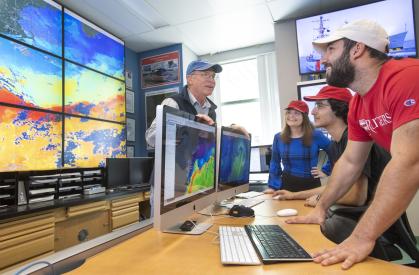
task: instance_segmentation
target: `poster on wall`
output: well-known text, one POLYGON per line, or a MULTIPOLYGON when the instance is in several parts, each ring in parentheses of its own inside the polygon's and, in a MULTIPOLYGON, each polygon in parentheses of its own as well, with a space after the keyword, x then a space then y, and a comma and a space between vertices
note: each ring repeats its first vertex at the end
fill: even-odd
POLYGON ((127 141, 135 141, 135 120, 130 118, 127 118, 126 122, 127 130, 127 141))
POLYGON ((130 70, 126 70, 125 73, 126 88, 131 90, 133 89, 133 85, 132 72, 130 70))
POLYGON ((178 87, 174 87, 174 88, 163 89, 155 91, 145 93, 145 107, 146 115, 145 113, 146 123, 146 129, 148 129, 155 118, 156 116, 156 106, 161 104, 162 101, 167 98, 177 93, 179 93, 179 89, 178 87))
POLYGON ((130 145, 128 146, 127 147, 127 156, 128 158, 133 157, 134 157, 135 147, 130 145))
POLYGON ((134 92, 129 90, 126 90, 126 112, 133 113, 135 113, 135 109, 134 92))
POLYGON ((141 73, 141 85, 142 89, 179 83, 180 81, 179 56, 179 51, 175 51, 167 53, 148 57, 140 60, 141 73))

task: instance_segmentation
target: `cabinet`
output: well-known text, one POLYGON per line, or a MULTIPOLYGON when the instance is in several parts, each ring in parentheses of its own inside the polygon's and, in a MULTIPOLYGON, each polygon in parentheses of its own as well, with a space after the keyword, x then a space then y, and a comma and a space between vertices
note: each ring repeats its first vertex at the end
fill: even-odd
POLYGON ((144 196, 142 192, 133 196, 130 196, 119 199, 113 200, 111 202, 111 229, 114 230, 122 227, 139 221, 140 214, 139 209, 139 202, 144 200, 144 196))
POLYGON ((58 212, 56 217, 57 221, 55 227, 55 252, 95 238, 110 232, 109 231, 109 218, 108 211, 109 207, 107 201, 98 201, 100 202, 91 203, 67 208, 65 211, 58 212))
POLYGON ((28 259, 37 256, 54 251, 54 215, 51 211, 50 213, 38 214, 36 216, 32 216, 0 224, 0 269, 7 267, 11 265, 28 259))

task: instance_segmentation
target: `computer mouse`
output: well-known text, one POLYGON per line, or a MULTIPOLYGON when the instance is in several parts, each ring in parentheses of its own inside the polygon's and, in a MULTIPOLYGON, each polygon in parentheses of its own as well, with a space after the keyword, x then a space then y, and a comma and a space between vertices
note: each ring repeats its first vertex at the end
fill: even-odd
POLYGON ((282 209, 278 211, 277 210, 277 215, 281 217, 294 216, 298 214, 298 211, 296 209, 292 209, 288 208, 290 209, 282 209))
POLYGON ((230 216, 237 217, 254 217, 254 211, 252 208, 243 206, 244 205, 235 205, 230 209, 229 214, 230 216))
POLYGON ((186 220, 180 227, 181 230, 184 231, 190 231, 195 227, 196 223, 196 221, 194 221, 186 220))

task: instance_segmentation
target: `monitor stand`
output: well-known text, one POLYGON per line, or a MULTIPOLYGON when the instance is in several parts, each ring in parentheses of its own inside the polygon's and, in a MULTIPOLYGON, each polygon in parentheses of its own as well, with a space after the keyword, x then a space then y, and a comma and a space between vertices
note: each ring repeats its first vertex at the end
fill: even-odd
POLYGON ((229 211, 229 209, 225 207, 225 203, 220 202, 216 202, 198 212, 199 214, 207 216, 212 216, 227 215, 229 211))
MULTIPOLYGON (((190 231, 182 231, 180 228, 184 221, 177 223, 174 225, 163 230, 163 232, 168 233, 180 234, 191 235, 200 235, 206 232, 213 224, 211 220, 207 218, 203 219, 202 218, 196 222, 196 226, 190 231)), ((189 219, 192 220, 194 219, 189 219)))

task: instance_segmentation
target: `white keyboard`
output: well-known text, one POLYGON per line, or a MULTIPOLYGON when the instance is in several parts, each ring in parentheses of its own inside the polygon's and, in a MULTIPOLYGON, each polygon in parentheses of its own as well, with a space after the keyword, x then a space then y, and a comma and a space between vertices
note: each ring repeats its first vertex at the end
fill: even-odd
POLYGON ((219 229, 220 246, 221 262, 224 264, 251 265, 260 265, 261 263, 253 246, 248 236, 245 231, 244 227, 224 226, 220 226, 219 229))
POLYGON ((244 199, 238 202, 235 201, 231 203, 225 204, 223 206, 229 209, 230 209, 234 206, 232 205, 242 205, 246 207, 250 207, 250 208, 255 206, 265 201, 265 198, 256 198, 258 197, 254 198, 244 199))
POLYGON ((236 197, 240 198, 244 198, 247 199, 259 196, 264 194, 263 192, 249 191, 250 192, 241 193, 236 195, 236 197))

